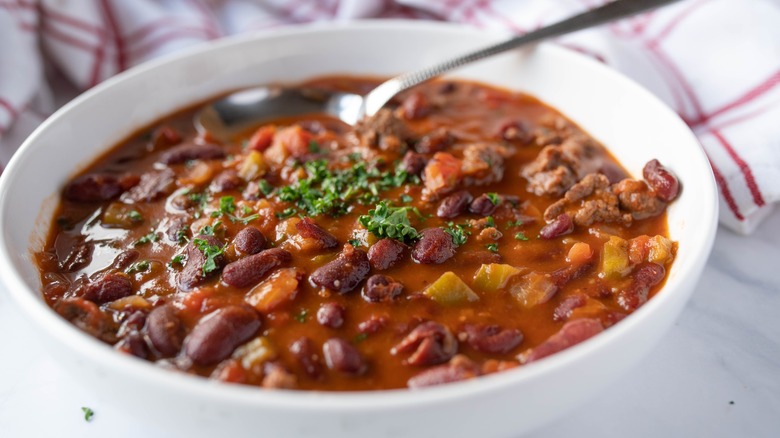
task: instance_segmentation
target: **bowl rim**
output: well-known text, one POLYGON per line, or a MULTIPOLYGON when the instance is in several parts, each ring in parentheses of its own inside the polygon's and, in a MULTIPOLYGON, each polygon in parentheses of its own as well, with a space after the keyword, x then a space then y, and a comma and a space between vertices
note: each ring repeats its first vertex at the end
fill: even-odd
MULTIPOLYGON (((403 407, 410 408, 482 395, 548 374, 603 350, 626 332, 633 330, 652 314, 671 300, 671 293, 659 293, 615 326, 581 343, 537 362, 474 379, 416 390, 401 389, 347 392, 307 391, 269 391, 243 385, 229 385, 184 373, 178 373, 128 355, 119 354, 110 347, 83 332, 59 316, 41 299, 40 291, 30 288, 13 266, 13 255, 5 239, 0 239, 0 279, 8 293, 35 326, 71 349, 112 369, 119 369, 149 384, 167 386, 179 393, 208 398, 212 402, 242 403, 265 408, 291 408, 324 412, 352 411, 365 412, 403 407)), ((139 65, 108 79, 77 97, 62 107, 35 129, 14 155, 0 177, 0 208, 5 207, 15 176, 23 170, 22 160, 29 150, 36 147, 37 140, 48 127, 68 115, 71 110, 120 82, 184 59, 218 51, 226 47, 259 40, 267 42, 321 32, 345 32, 423 30, 438 32, 486 32, 473 27, 451 23, 386 19, 353 20, 347 23, 315 23, 282 27, 210 41, 139 65)), ((714 178, 710 169, 709 181, 702 182, 707 190, 696 194, 705 199, 705 210, 700 212, 703 220, 688 231, 695 233, 692 243, 699 256, 691 257, 686 272, 698 278, 713 246, 718 214, 717 192, 714 178)), ((541 44, 535 50, 595 69, 608 80, 630 87, 650 104, 659 105, 674 118, 673 122, 685 127, 692 146, 700 143, 678 116, 655 96, 632 80, 605 65, 573 51, 549 44, 541 44)), ((662 290, 668 291, 678 288, 684 277, 668 278, 662 290)), ((698 159, 709 163, 701 145, 690 152, 698 159)), ((6 216, 0 213, 0 231, 7 233, 6 216)), ((498 37, 507 33, 488 31, 498 37)))

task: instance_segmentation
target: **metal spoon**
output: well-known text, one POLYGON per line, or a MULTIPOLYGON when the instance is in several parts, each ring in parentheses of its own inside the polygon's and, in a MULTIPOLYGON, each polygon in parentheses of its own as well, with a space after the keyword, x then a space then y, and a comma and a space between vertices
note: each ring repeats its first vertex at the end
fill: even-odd
POLYGON ((506 41, 426 68, 397 76, 383 83, 364 96, 340 92, 326 92, 322 90, 265 86, 239 91, 212 103, 197 114, 195 120, 198 129, 208 131, 211 135, 221 139, 227 139, 251 127, 269 119, 315 113, 326 113, 334 116, 349 124, 354 124, 364 117, 371 117, 398 93, 466 64, 528 44, 597 26, 672 3, 678 0, 616 0, 602 6, 506 41))

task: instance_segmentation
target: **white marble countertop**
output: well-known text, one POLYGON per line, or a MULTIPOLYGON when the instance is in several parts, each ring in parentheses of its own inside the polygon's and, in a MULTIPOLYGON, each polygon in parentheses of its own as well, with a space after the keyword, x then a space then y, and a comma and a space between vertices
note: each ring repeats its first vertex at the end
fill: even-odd
MULTIPOLYGON (((584 406, 530 436, 537 437, 597 436, 602 437, 780 437, 780 213, 779 209, 767 219, 753 236, 743 237, 721 228, 710 260, 692 299, 677 322, 660 344, 641 364, 584 406)), ((163 433, 122 412, 107 399, 99 398, 74 382, 46 353, 27 332, 28 323, 17 314, 17 309, 4 292, 0 292, 0 436, 5 438, 28 437, 165 437, 163 433), (91 422, 85 422, 81 406, 89 406, 96 412, 91 422)))

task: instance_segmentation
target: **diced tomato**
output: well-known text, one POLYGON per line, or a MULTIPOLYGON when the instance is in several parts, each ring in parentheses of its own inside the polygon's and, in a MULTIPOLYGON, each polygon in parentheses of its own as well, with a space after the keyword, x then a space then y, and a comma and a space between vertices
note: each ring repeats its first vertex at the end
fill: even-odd
POLYGON ((255 150, 261 152, 266 150, 273 142, 276 131, 276 127, 272 125, 267 125, 261 127, 253 134, 248 143, 247 148, 251 150, 255 150))

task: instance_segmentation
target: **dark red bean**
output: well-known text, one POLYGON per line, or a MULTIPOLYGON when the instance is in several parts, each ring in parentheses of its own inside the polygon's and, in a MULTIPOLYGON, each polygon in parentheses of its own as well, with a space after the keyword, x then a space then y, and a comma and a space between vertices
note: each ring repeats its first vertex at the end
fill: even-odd
POLYGON ((78 242, 72 249, 66 258, 60 264, 60 269, 66 272, 73 272, 87 267, 91 262, 94 249, 94 244, 90 242, 78 242))
POLYGON ((115 342, 112 320, 109 316, 101 311, 97 304, 79 297, 67 298, 58 301, 54 308, 57 313, 84 331, 98 338, 115 342))
POLYGON ((118 197, 124 190, 117 177, 110 174, 88 174, 77 177, 66 185, 63 191, 63 197, 70 201, 82 203, 104 202, 118 197))
POLYGON ((369 302, 387 302, 391 301, 403 291, 404 285, 388 276, 376 274, 368 278, 365 286, 362 291, 362 295, 365 300, 369 302))
POLYGON ((407 385, 410 388, 419 388, 466 380, 478 376, 480 373, 479 366, 464 356, 460 355, 455 357, 447 364, 435 367, 421 372, 408 380, 407 385))
POLYGON ((322 304, 318 310, 316 316, 318 323, 323 326, 335 329, 341 327, 344 321, 344 316, 345 310, 343 306, 334 302, 322 304))
POLYGON ((254 227, 248 226, 237 233, 233 240, 233 243, 236 249, 243 254, 250 255, 256 254, 263 250, 267 242, 267 240, 260 230, 254 227))
POLYGON ((493 202, 490 197, 485 194, 481 194, 481 195, 471 201, 468 207, 469 211, 474 214, 479 215, 484 217, 489 216, 495 212, 499 204, 493 202))
POLYGON ((430 154, 447 150, 454 144, 456 139, 447 128, 441 127, 422 137, 415 145, 416 152, 426 154, 430 154))
POLYGON ((191 160, 205 160, 220 159, 225 157, 225 152, 222 147, 214 144, 203 144, 188 143, 175 146, 164 152, 160 157, 159 162, 168 165, 184 163, 191 160))
POLYGON ((370 266, 366 252, 359 249, 355 249, 351 245, 347 244, 338 258, 324 265, 313 272, 310 278, 313 283, 319 286, 341 293, 345 293, 354 289, 366 276, 370 270, 370 266))
POLYGON ((159 128, 154 131, 152 141, 155 147, 163 147, 172 146, 177 144, 181 142, 182 138, 179 132, 174 128, 166 125, 159 128))
POLYGON ((439 218, 450 219, 454 218, 465 212, 468 208, 470 203, 472 203, 473 199, 472 195, 466 191, 459 191, 444 198, 439 205, 437 211, 437 215, 439 218))
POLYGON ((404 156, 402 160, 400 165, 400 169, 406 172, 411 175, 418 175, 422 172, 426 165, 428 160, 425 156, 412 151, 408 151, 404 156))
POLYGON ((312 341, 306 337, 302 337, 293 342, 289 348, 290 353, 294 356, 305 373, 313 379, 320 379, 323 371, 319 356, 315 349, 312 341))
POLYGON ((296 229, 299 235, 305 238, 317 240, 320 249, 329 249, 338 246, 338 240, 331 234, 317 224, 310 218, 307 217, 296 223, 296 229))
POLYGON ((257 332, 261 325, 257 312, 252 308, 247 306, 229 305, 213 312, 206 316, 198 322, 184 341, 184 349, 187 355, 195 364, 205 366, 216 364, 230 356, 237 347, 252 338, 257 332))
POLYGON ((84 298, 98 304, 102 304, 122 298, 133 294, 133 289, 131 280, 123 274, 112 273, 108 273, 93 282, 87 284, 84 294, 84 298))
POLYGON ((670 202, 678 196, 679 192, 679 182, 675 175, 660 163, 657 159, 653 159, 646 164, 643 169, 643 176, 650 186, 657 194, 658 198, 666 202, 670 202))
POLYGON ((496 135, 496 136, 507 141, 517 141, 521 143, 530 143, 533 139, 533 130, 527 122, 517 119, 505 120, 500 126, 496 135))
POLYGON ((505 354, 519 345, 523 340, 523 335, 518 329, 502 329, 497 325, 480 325, 468 324, 464 326, 464 332, 466 335, 466 339, 470 346, 481 352, 491 354, 505 354))
POLYGON ((279 248, 270 248, 257 254, 251 255, 228 264, 223 270, 222 277, 222 281, 231 286, 241 288, 255 285, 270 271, 291 261, 291 254, 286 250, 279 248))
POLYGON ((210 184, 210 190, 215 193, 219 193, 236 190, 243 185, 244 181, 240 178, 235 170, 229 169, 218 174, 210 184))
POLYGON ((544 239, 551 239, 571 233, 575 227, 570 216, 566 213, 562 213, 551 222, 545 225, 540 231, 539 236, 544 239))
POLYGON ((169 225, 165 232, 167 237, 171 242, 180 243, 184 243, 186 238, 189 234, 189 225, 187 221, 184 217, 176 217, 169 220, 169 225))
POLYGON ((424 94, 420 92, 414 92, 407 96, 403 101, 400 108, 402 117, 408 120, 414 120, 422 118, 430 114, 432 108, 424 94))
POLYGON ((400 242, 394 239, 385 238, 378 241, 370 247, 367 255, 372 268, 378 270, 385 270, 390 268, 402 259, 407 246, 400 242))
POLYGON ((412 249, 412 257, 414 261, 424 264, 440 264, 454 256, 455 252, 455 246, 450 235, 445 232, 442 228, 435 227, 426 229, 421 231, 421 237, 412 249))
MULTIPOLYGON (((186 247, 186 264, 178 276, 178 285, 181 290, 187 291, 199 285, 217 273, 218 269, 224 267, 226 260, 223 254, 213 258, 217 268, 216 270, 206 273, 203 272, 203 267, 207 259, 206 255, 198 248, 193 239, 186 247)), ((209 246, 221 248, 223 243, 214 236, 207 236, 199 235, 196 239, 204 240, 209 246)))
POLYGON ((144 359, 148 358, 149 351, 142 334, 135 330, 129 332, 116 344, 114 348, 119 351, 144 359))
POLYGON ((610 184, 615 184, 630 176, 618 165, 606 159, 598 172, 602 174, 607 177, 610 184))
POLYGON ((432 365, 445 362, 451 358, 457 353, 458 345, 457 341, 450 331, 444 326, 431 320, 420 324, 407 335, 404 339, 391 349, 391 354, 406 353, 413 352, 405 362, 407 364, 420 366, 423 365, 432 365))
POLYGON ((666 274, 664 266, 654 263, 645 263, 635 270, 633 277, 633 282, 626 288, 618 292, 617 297, 617 303, 624 309, 628 311, 634 311, 646 302, 651 288, 662 281, 666 274))
POLYGON ((133 310, 130 308, 129 312, 131 312, 123 322, 118 332, 120 336, 131 331, 141 331, 145 323, 147 316, 147 311, 138 309, 139 310, 133 310))
POLYGON ((175 183, 175 173, 170 169, 165 169, 161 171, 152 171, 142 175, 138 184, 122 195, 121 200, 125 202, 152 202, 170 194, 176 188, 175 183))
POLYGON ((540 359, 563 350, 579 343, 603 331, 602 323, 596 319, 576 319, 565 324, 559 331, 537 346, 518 355, 518 359, 521 364, 529 363, 540 359))
POLYGON ((114 259, 112 263, 111 267, 117 270, 123 270, 130 266, 140 256, 140 252, 136 250, 132 249, 128 249, 118 254, 114 259))
POLYGON ((583 294, 575 294, 563 298, 553 312, 553 321, 566 321, 571 315, 574 309, 585 306, 587 303, 587 296, 583 294))
POLYGON ((171 357, 177 355, 181 349, 185 336, 184 327, 173 306, 166 304, 151 311, 146 320, 145 329, 151 344, 161 357, 171 357))
POLYGON ((371 315, 367 320, 363 321, 358 324, 358 332, 365 334, 372 334, 377 332, 383 328, 388 323, 388 318, 384 316, 371 315))
POLYGON ((340 338, 331 338, 323 344, 323 354, 327 366, 330 369, 349 374, 362 374, 366 369, 366 365, 358 350, 346 341, 340 338))

